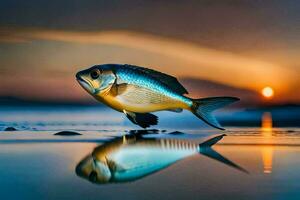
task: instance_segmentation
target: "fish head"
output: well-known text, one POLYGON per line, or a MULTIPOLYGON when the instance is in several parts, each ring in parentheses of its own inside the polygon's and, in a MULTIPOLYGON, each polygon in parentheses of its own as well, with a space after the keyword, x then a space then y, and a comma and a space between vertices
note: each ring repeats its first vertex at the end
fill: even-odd
POLYGON ((111 180, 112 174, 106 162, 99 161, 95 159, 94 159, 92 155, 89 155, 79 163, 76 167, 76 173, 78 176, 88 180, 93 183, 103 184, 107 183, 111 180))
POLYGON ((104 65, 97 65, 92 67, 91 68, 80 71, 76 74, 76 78, 80 85, 89 93, 94 96, 102 93, 108 91, 112 87, 116 80, 116 76, 110 66, 104 65))

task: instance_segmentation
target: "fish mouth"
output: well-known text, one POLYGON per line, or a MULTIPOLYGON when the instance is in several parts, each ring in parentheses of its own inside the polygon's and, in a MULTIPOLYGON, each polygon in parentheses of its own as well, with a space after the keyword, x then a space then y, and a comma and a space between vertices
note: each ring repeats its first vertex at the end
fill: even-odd
POLYGON ((96 93, 95 92, 95 89, 93 88, 91 83, 87 80, 83 78, 79 75, 79 73, 76 74, 76 79, 83 88, 84 89, 88 92, 92 94, 96 93))

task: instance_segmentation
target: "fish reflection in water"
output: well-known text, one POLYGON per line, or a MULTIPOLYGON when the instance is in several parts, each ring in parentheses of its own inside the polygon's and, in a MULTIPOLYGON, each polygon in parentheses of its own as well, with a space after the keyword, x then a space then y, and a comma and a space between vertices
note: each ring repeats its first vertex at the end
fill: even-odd
POLYGON ((171 138, 144 137, 143 135, 134 135, 130 134, 124 136, 115 138, 95 148, 92 153, 84 158, 76 167, 76 174, 81 177, 95 183, 101 184, 110 183, 127 182, 136 180, 161 170, 175 163, 175 162, 198 153, 209 157, 242 171, 246 172, 244 169, 224 157, 210 147, 223 138, 224 135, 219 135, 211 138, 199 144, 189 140, 179 139, 175 136, 171 138))

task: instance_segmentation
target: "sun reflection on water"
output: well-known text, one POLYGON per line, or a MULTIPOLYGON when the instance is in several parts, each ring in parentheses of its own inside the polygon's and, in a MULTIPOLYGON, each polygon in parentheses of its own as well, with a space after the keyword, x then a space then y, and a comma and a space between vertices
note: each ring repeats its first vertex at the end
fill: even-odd
MULTIPOLYGON (((262 116, 262 121, 261 125, 262 135, 266 143, 269 143, 272 137, 272 126, 273 128, 272 121, 272 116, 270 112, 264 112, 262 116)), ((272 173, 273 154, 273 146, 269 145, 267 146, 263 146, 262 149, 262 156, 264 171, 264 173, 268 174, 272 173)))

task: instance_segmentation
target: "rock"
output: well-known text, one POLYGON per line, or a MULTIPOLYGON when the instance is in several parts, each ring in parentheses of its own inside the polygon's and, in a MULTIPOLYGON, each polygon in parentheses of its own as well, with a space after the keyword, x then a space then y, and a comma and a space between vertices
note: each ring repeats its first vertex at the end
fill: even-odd
POLYGON ((17 131, 17 129, 13 127, 7 127, 3 130, 6 131, 17 131))
POLYGON ((62 132, 58 132, 53 135, 66 136, 72 136, 83 135, 77 132, 69 131, 60 131, 62 132))

